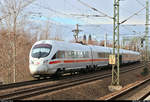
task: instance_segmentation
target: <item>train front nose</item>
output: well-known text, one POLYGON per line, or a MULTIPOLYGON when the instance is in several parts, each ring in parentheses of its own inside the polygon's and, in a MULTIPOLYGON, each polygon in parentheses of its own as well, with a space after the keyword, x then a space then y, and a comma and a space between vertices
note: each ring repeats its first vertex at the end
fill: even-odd
POLYGON ((30 65, 29 67, 31 75, 34 75, 38 73, 38 67, 34 65, 30 65))
POLYGON ((29 66, 29 69, 32 76, 39 75, 51 75, 55 73, 56 71, 56 69, 53 69, 51 65, 50 67, 48 64, 48 61, 46 60, 47 61, 43 61, 33 62, 32 60, 29 66))
POLYGON ((47 74, 47 66, 43 64, 36 65, 34 64, 30 64, 29 67, 31 75, 45 74, 47 74))
POLYGON ((48 58, 50 54, 52 47, 52 45, 48 44, 46 43, 48 42, 41 42, 38 44, 33 45, 33 46, 30 52, 30 62, 29 60, 30 65, 29 66, 30 72, 32 75, 36 75, 49 74, 48 71, 49 71, 48 68, 49 64, 46 62, 49 61, 45 59, 48 58))

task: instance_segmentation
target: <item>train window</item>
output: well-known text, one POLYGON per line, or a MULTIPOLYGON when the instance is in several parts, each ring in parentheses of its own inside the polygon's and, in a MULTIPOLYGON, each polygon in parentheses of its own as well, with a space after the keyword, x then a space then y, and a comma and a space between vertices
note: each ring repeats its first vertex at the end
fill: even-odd
POLYGON ((81 52, 77 51, 76 50, 75 55, 76 58, 80 57, 80 53, 81 52))
POLYGON ((99 51, 98 56, 100 58, 105 58, 105 53, 103 52, 100 53, 99 51))
POLYGON ((76 53, 75 51, 67 51, 66 54, 66 58, 75 58, 77 54, 76 53))
POLYGON ((74 58, 78 58, 80 53, 79 51, 74 51, 74 58))
POLYGON ((87 52, 87 58, 89 58, 89 53, 90 53, 92 52, 87 52))
POLYGON ((73 51, 71 51, 71 57, 74 58, 75 58, 75 52, 73 51))
POLYGON ((83 52, 83 57, 85 58, 89 58, 89 52, 83 52))
POLYGON ((105 58, 108 58, 109 57, 109 53, 105 53, 105 58))
POLYGON ((65 51, 58 51, 56 55, 57 58, 65 58, 65 51))
POLYGON ((89 52, 73 51, 58 51, 56 55, 58 55, 55 57, 60 58, 65 58, 63 57, 68 58, 89 58, 89 52))
POLYGON ((98 53, 98 57, 100 58, 101 57, 101 53, 98 53))
POLYGON ((71 53, 71 51, 67 51, 66 54, 67 52, 67 58, 72 58, 71 53))
POLYGON ((83 53, 80 51, 78 51, 78 58, 83 58, 83 53))
POLYGON ((81 58, 84 58, 84 53, 82 52, 80 52, 81 58))
POLYGON ((83 58, 86 58, 85 53, 86 52, 82 52, 83 58))
POLYGON ((39 45, 35 45, 32 50, 31 55, 32 57, 36 58, 40 58, 47 57, 49 54, 51 50, 52 46, 48 44, 37 44, 39 45))
POLYGON ((68 58, 74 58, 76 54, 74 51, 66 51, 65 53, 65 57, 68 58))

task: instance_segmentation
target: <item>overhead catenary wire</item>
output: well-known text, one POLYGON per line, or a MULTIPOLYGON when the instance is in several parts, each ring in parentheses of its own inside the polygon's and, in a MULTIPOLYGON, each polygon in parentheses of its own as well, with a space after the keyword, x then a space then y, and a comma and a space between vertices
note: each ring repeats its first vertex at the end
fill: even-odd
MULTIPOLYGON (((90 8, 95 11, 100 13, 101 15, 102 13, 102 16, 98 15, 94 15, 84 14, 69 14, 58 11, 53 9, 49 7, 42 6, 42 8, 49 10, 58 14, 59 14, 63 15, 77 18, 77 16, 80 17, 78 16, 83 17, 87 17, 85 18, 92 17, 106 17, 112 19, 114 18, 110 16, 109 16, 101 11, 93 7, 92 7, 85 3, 79 0, 78 0, 80 3, 90 8)), ((130 16, 126 19, 121 22, 120 24, 124 23, 128 20, 132 18, 134 16, 139 14, 137 13, 139 13, 145 9, 147 7, 145 7, 141 9, 137 12, 130 16)), ((39 7, 39 4, 35 4, 38 5, 39 7)))
POLYGON ((137 12, 130 16, 126 19, 119 23, 122 24, 124 23, 133 17, 137 15, 147 7, 145 7, 141 9, 137 12))
POLYGON ((136 0, 140 5, 144 7, 146 5, 142 4, 139 0, 136 0))
MULTIPOLYGON (((56 13, 54 14, 57 15, 58 18, 61 14, 62 15, 68 17, 74 17, 72 15, 65 13, 62 12, 49 7, 43 6, 37 3, 34 3, 35 6, 39 6, 43 8, 44 9, 48 10, 50 12, 56 13)), ((62 23, 58 22, 60 23, 57 24, 64 24, 62 23)))
MULTIPOLYGON (((86 14, 70 14, 70 15, 78 17, 106 17, 104 16, 98 15, 86 14)), ((80 13, 81 11, 82 10, 78 8, 73 5, 68 1, 65 1, 70 4, 68 5, 72 5, 70 6, 76 8, 80 13)))
POLYGON ((106 17, 104 16, 97 15, 83 14, 69 14, 58 11, 53 9, 49 7, 42 6, 38 4, 33 4, 39 6, 40 6, 45 9, 50 10, 52 12, 63 15, 71 17, 75 17, 76 18, 80 16, 81 17, 106 17))
POLYGON ((106 17, 104 16, 96 15, 84 14, 71 14, 69 15, 75 16, 88 17, 106 17))
MULTIPOLYGON (((145 7, 141 9, 137 12, 130 16, 126 19, 119 24, 121 24, 127 21, 133 17, 134 16, 138 15, 138 13, 139 13, 145 9, 145 7)), ((89 16, 87 17, 96 16, 94 15, 90 15, 80 14, 82 15, 78 14, 72 14, 72 16, 76 16, 74 15, 81 16, 89 16)), ((91 7, 91 9, 98 11, 100 10, 98 10, 88 5, 85 6, 91 7)), ((103 17, 106 17, 108 15, 104 13, 100 11, 101 12, 101 15, 103 13, 103 17)), ((70 14, 62 13, 61 14, 69 16, 68 15, 70 16, 70 14)), ((53 10, 53 12, 61 13, 59 11, 53 10)), ((78 0, 78 1, 82 2, 79 0, 78 0)), ((49 7, 48 8, 49 10, 49 7)), ((98 16, 99 16, 99 15, 98 14, 98 16)))
MULTIPOLYGON (((48 9, 56 13, 57 13, 68 16, 74 17, 75 15, 79 16, 92 17, 104 17, 108 16, 108 15, 94 8, 88 5, 86 5, 92 9, 98 11, 96 12, 101 12, 102 15, 103 13, 103 16, 97 15, 92 15, 80 14, 82 15, 78 14, 70 14, 72 15, 65 13, 61 12, 48 7, 43 6, 45 7, 42 8, 48 9)), ((139 12, 135 13, 131 16, 126 19, 119 24, 121 24, 125 22, 131 18, 136 15, 140 12, 145 9, 145 8, 146 7, 142 8, 139 12)), ((79 0, 77 1, 82 2, 83 5, 83 2, 79 0)), ((2 17, 2 18, 6 18, 4 17, 6 16, 2 17)), ((7 14, 6 17, 8 16, 7 14)), ((84 4, 85 4, 85 3, 84 2, 84 4)), ((112 18, 112 17, 111 16, 111 18, 112 18)))
POLYGON ((59 11, 53 9, 49 7, 39 5, 38 3, 37 3, 33 5, 39 6, 52 12, 56 13, 67 16, 71 16, 70 15, 59 11))
POLYGON ((70 0, 66 0, 66 1, 70 7, 71 5, 72 9, 73 7, 80 12, 83 10, 77 7, 71 3, 70 4, 70 0))
POLYGON ((103 15, 104 16, 109 18, 112 19, 114 18, 110 16, 105 13, 104 13, 101 11, 93 7, 92 7, 86 3, 81 1, 82 0, 76 0, 78 1, 85 6, 92 9, 93 10, 103 15))
POLYGON ((62 11, 55 10, 52 8, 44 6, 42 6, 36 3, 36 4, 33 5, 39 6, 49 11, 55 13, 58 17, 58 15, 62 15, 68 17, 70 17, 78 19, 78 18, 72 15, 66 13, 60 12, 62 11))
POLYGON ((122 27, 130 32, 135 33, 133 34, 126 34, 129 35, 133 35, 138 36, 137 35, 137 34, 141 34, 142 33, 137 32, 134 30, 132 30, 128 28, 124 25, 122 25, 122 27), (135 35, 135 34, 136 34, 136 35, 135 35))
MULTIPOLYGON (((83 14, 83 15, 81 14, 81 15, 80 14, 79 15, 78 14, 77 15, 76 14, 67 14, 67 13, 64 13, 60 11, 55 10, 53 8, 47 7, 41 5, 36 3, 34 3, 34 5, 39 6, 51 12, 54 12, 55 14, 57 14, 57 15, 63 15, 67 17, 71 17, 76 19, 79 19, 77 16, 82 16, 82 17, 85 17, 88 18, 87 16, 89 16, 89 17, 100 17, 100 15, 85 15, 83 14), (75 16, 76 15, 76 16, 75 16)), ((87 23, 89 23, 87 22, 87 23)))
MULTIPOLYGON (((109 16, 106 14, 100 11, 95 8, 94 8, 89 5, 85 3, 80 0, 76 0, 78 1, 82 4, 92 9, 93 10, 98 12, 104 16, 109 18, 113 19, 113 17, 109 16)), ((133 17, 137 15, 146 8, 143 4, 144 8, 141 9, 132 15, 130 16, 126 19, 119 23, 122 24, 124 23, 133 17)))

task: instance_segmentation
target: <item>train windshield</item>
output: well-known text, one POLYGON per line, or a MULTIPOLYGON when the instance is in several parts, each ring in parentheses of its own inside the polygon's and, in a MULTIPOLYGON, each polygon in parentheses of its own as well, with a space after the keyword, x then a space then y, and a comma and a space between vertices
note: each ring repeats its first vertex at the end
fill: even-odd
POLYGON ((48 44, 39 44, 34 46, 32 51, 31 56, 35 58, 40 58, 47 57, 49 54, 51 50, 52 46, 48 44))

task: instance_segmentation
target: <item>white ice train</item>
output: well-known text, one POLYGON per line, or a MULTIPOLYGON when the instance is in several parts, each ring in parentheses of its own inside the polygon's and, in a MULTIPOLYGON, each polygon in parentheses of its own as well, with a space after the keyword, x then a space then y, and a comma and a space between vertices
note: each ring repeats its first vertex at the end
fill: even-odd
MULTIPOLYGON (((99 68, 96 66, 104 66, 109 64, 109 55, 112 54, 112 48, 106 47, 89 45, 85 45, 77 43, 71 43, 62 41, 46 40, 42 40, 37 42, 32 46, 29 57, 29 66, 30 72, 32 76, 37 78, 54 75, 55 74, 59 72, 71 71, 80 70, 94 69, 99 68)), ((135 62, 140 60, 140 54, 141 53, 128 50, 120 49, 120 58, 121 62, 119 63, 124 63, 135 62)))

